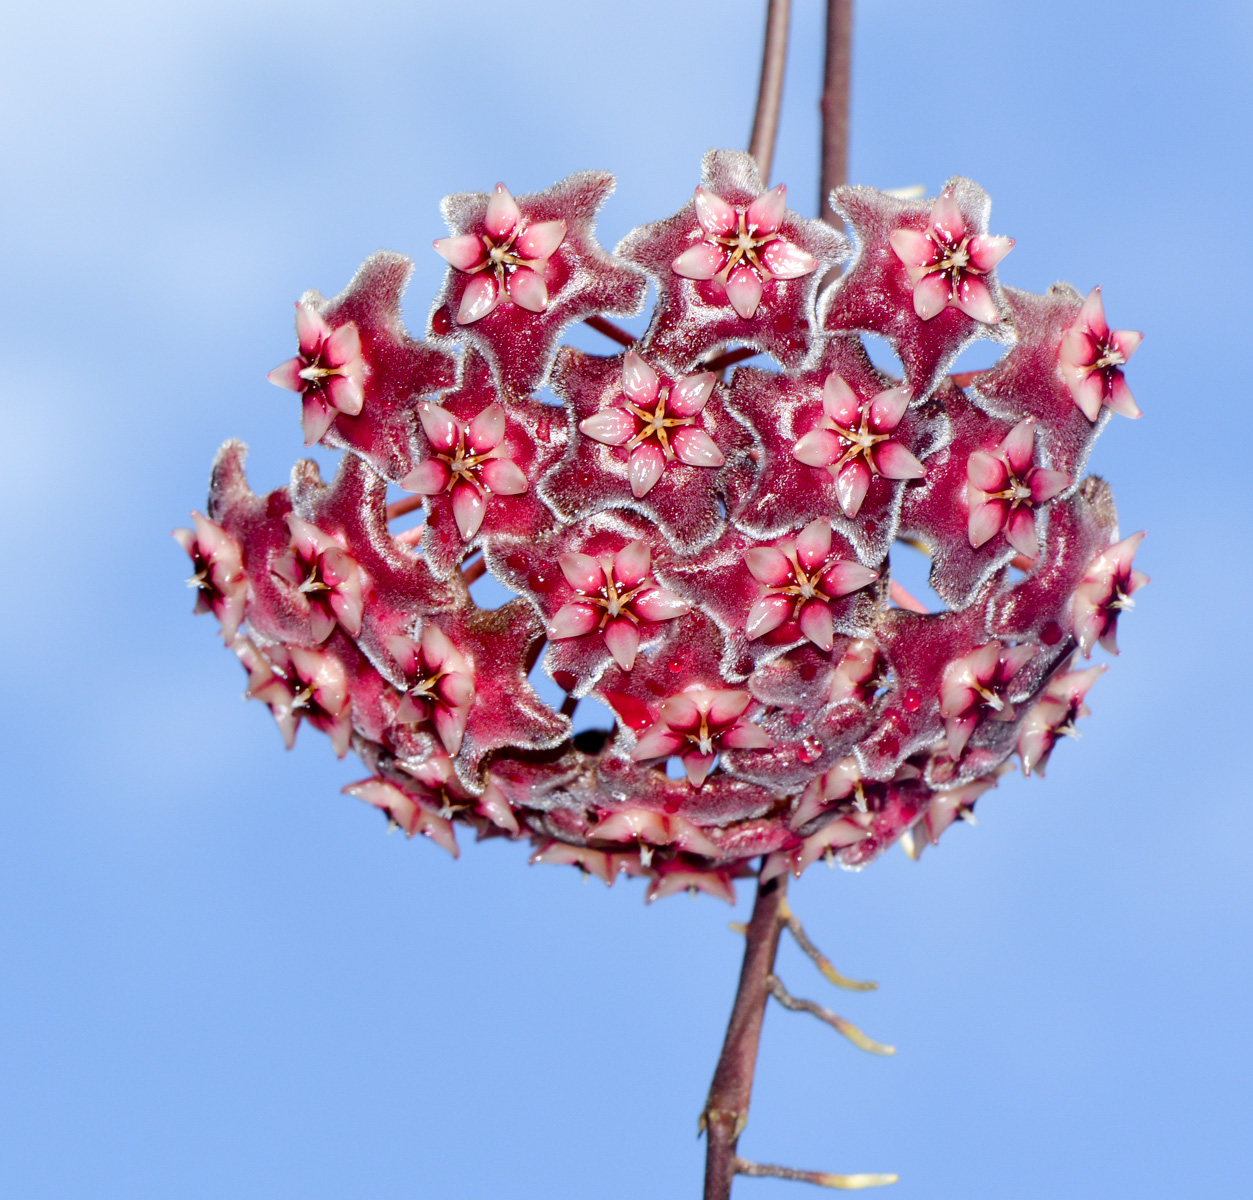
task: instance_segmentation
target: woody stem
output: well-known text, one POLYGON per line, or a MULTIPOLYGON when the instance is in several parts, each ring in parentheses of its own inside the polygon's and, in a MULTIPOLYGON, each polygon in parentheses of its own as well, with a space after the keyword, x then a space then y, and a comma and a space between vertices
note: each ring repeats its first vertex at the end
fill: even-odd
POLYGON ((790 11, 790 0, 769 0, 767 11, 765 36, 759 92, 749 147, 749 151, 756 160, 763 184, 767 184, 770 174, 781 108, 783 85, 785 75, 790 11))
POLYGON ((825 220, 839 227, 839 219, 829 207, 829 197, 832 190, 847 182, 851 75, 852 25, 853 0, 828 0, 827 9, 826 47, 823 93, 820 101, 821 128, 820 215, 825 220))
POLYGON ((762 1024, 782 927, 787 875, 782 873, 758 885, 754 909, 745 933, 746 943, 739 984, 722 1051, 712 1081, 703 1116, 707 1142, 704 1200, 729 1200, 736 1169, 736 1146, 747 1119, 762 1024))

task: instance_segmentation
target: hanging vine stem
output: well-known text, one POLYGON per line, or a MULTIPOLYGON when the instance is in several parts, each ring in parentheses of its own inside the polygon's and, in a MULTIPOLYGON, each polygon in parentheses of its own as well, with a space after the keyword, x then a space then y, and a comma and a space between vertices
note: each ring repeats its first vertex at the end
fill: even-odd
MULTIPOLYGON (((765 1006, 771 993, 782 989, 773 973, 782 928, 795 921, 786 903, 787 875, 781 874, 758 883, 752 916, 745 930, 745 952, 731 1017, 700 1123, 707 1140, 704 1200, 729 1200, 735 1175, 767 1175, 844 1188, 858 1188, 895 1182, 895 1176, 839 1176, 750 1163, 736 1155, 738 1139, 746 1125, 765 1006)), ((822 136, 820 180, 822 217, 835 225, 839 222, 827 204, 830 191, 847 179, 852 0, 828 0, 824 88, 821 100, 822 136)), ((750 144, 764 183, 768 181, 778 124, 786 62, 789 0, 769 0, 760 88, 750 144)), ((801 946, 817 962, 821 957, 806 937, 801 946)))

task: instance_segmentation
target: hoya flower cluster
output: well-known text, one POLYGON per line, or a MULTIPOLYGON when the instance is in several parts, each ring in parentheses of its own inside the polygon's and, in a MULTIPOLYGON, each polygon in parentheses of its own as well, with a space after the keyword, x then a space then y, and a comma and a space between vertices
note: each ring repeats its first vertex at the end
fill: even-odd
POLYGON ((987 232, 989 199, 973 182, 954 178, 936 199, 916 202, 853 186, 833 196, 851 237, 787 210, 785 188, 764 189, 747 154, 710 153, 693 199, 671 218, 636 229, 609 255, 594 240, 594 217, 613 187, 608 175, 584 172, 534 196, 459 194, 444 202, 451 233, 434 244, 450 266, 421 342, 404 331, 399 305, 412 265, 399 254, 377 253, 334 300, 309 292, 296 307, 297 354, 269 377, 299 396, 306 440, 345 450, 333 482, 300 461, 288 486, 259 497, 248 488, 239 442, 218 453, 206 513, 177 535, 193 560, 199 608, 212 609, 248 674, 248 694, 268 705, 289 745, 302 722, 326 733, 339 756, 354 749, 370 774, 346 790, 456 854, 456 828, 532 842, 535 861, 573 864, 610 882, 622 873, 647 877, 649 898, 695 887, 730 899, 735 876, 801 870, 821 857, 859 867, 900 839, 915 854, 973 807, 1017 753, 1025 771, 1041 773, 1059 735, 1069 733, 1100 670, 1077 665, 1099 643, 1113 650, 1117 620, 1145 579, 1131 564, 1141 534, 1120 541, 1109 487, 1081 472, 1110 414, 1138 415, 1122 372, 1141 335, 1107 327, 1099 290, 1085 298, 1063 284, 1040 296, 1001 286, 996 272, 1014 242, 987 232), (646 334, 619 354, 596 357, 558 343, 570 323, 640 313, 651 282, 658 299, 646 334), (901 540, 927 549, 944 611, 925 613, 891 588, 891 551, 901 540), (997 366, 968 378, 948 374, 958 352, 980 337, 1006 348, 997 366), (617 714, 616 729, 572 735, 570 712, 589 695, 617 714), (388 484, 413 494, 425 520, 395 535, 389 527, 388 484), (517 596, 498 610, 477 607, 468 584, 486 569, 517 596), (543 703, 527 679, 538 658, 568 699, 560 712, 543 703), (860 334, 885 337, 900 358, 900 378, 873 365, 860 334), (751 347, 764 364, 725 369, 728 347, 751 347))

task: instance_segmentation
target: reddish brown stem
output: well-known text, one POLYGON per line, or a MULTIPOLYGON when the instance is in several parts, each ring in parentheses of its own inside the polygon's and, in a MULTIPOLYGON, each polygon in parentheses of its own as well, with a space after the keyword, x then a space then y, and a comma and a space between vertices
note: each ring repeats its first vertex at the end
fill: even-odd
POLYGON ((705 370, 717 372, 744 360, 757 356, 761 352, 755 348, 745 346, 719 354, 708 360, 702 365, 705 370))
POLYGON ((847 182, 848 164, 852 29, 852 0, 827 0, 826 51, 823 92, 820 102, 821 126, 820 216, 828 222, 838 226, 842 223, 828 205, 831 191, 847 182))
POLYGON ((638 339, 633 334, 601 316, 595 315, 584 319, 585 323, 597 331, 624 346, 633 346, 638 339))
POLYGON ((749 151, 756 160, 763 184, 769 181, 779 121, 786 64, 790 7, 790 0, 769 0, 767 11, 765 36, 759 92, 749 147, 749 151))
POLYGON ((707 1150, 704 1200, 728 1200, 736 1170, 736 1145, 747 1120, 762 1023, 781 932, 787 877, 784 873, 758 885, 754 909, 746 931, 746 945, 738 989, 724 1043, 701 1120, 707 1139, 707 1150))
POLYGON ((389 522, 399 517, 414 511, 421 507, 425 499, 421 494, 410 496, 388 505, 386 509, 386 518, 389 522))

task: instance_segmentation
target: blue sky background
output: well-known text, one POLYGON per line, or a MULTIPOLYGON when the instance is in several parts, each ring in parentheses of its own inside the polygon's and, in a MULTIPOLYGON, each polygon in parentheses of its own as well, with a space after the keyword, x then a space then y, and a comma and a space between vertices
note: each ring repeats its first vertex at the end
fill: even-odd
MULTIPOLYGON (((0 1194, 19 1198, 696 1197, 704 1158, 695 1127, 728 1012, 741 952, 724 905, 678 898, 645 909, 639 884, 582 884, 576 871, 526 867, 523 846, 466 844, 456 864, 430 843, 385 837, 381 820, 338 788, 364 772, 308 729, 288 756, 264 708, 239 701, 244 678, 207 619, 190 619, 185 560, 167 532, 202 502, 211 455, 228 435, 248 440, 257 490, 281 483, 301 450, 297 406, 262 377, 292 350, 292 301, 308 286, 331 294, 380 246, 417 258, 408 316, 418 332, 443 265, 429 249, 443 193, 505 182, 522 193, 585 167, 611 168, 621 181, 600 225, 608 247, 635 224, 669 214, 690 195, 705 148, 745 144, 755 95, 761 16, 757 1, 586 3, 70 3, 47 0, 0 11, 0 392, 8 449, 0 475, 4 681, 0 709, 10 748, 0 809, 0 1194)), ((860 876, 814 869, 794 889, 794 906, 842 969, 882 982, 875 995, 834 995, 791 947, 779 968, 793 991, 818 997, 900 1050, 891 1061, 867 1057, 807 1017, 769 1012, 745 1155, 820 1169, 900 1171, 900 1200, 1245 1196, 1253 1050, 1249 841, 1249 297, 1253 11, 1246 3, 982 3, 864 0, 856 24, 852 178, 886 188, 970 174, 994 196, 993 230, 1019 239, 1001 278, 1038 291, 1057 278, 1103 287, 1112 322, 1148 332, 1130 377, 1146 418, 1112 423, 1091 464, 1113 481, 1125 532, 1148 528, 1140 563, 1154 580, 1120 630, 1123 657, 1094 690, 1082 742, 1061 746, 1045 783, 1010 778, 918 865, 896 850, 860 876)), ((798 0, 775 180, 789 182, 794 208, 815 210, 821 6, 798 0)), ((796 1185, 743 1179, 737 1197, 796 1195, 796 1185)))

